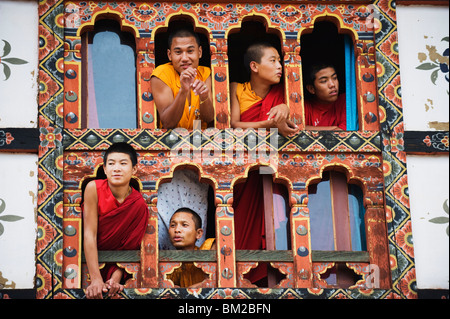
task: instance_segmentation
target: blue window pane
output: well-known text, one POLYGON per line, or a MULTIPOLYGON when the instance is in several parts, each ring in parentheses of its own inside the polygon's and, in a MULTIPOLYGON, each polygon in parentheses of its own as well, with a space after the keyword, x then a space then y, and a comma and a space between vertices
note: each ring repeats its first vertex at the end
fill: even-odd
MULTIPOLYGON (((325 172, 322 181, 316 185, 311 185, 308 190, 308 205, 310 216, 311 238, 311 248, 314 250, 321 250, 332 251, 336 249, 335 241, 335 237, 342 236, 347 236, 339 229, 335 229, 336 221, 333 220, 333 214, 330 177, 329 173, 325 172)), ((365 228, 364 219, 365 209, 363 203, 363 193, 360 187, 350 184, 348 186, 348 208, 350 227, 350 232, 352 251, 367 251, 365 236, 365 228)))
POLYGON ((344 36, 345 56, 345 72, 346 86, 345 84, 346 92, 346 119, 347 131, 359 130, 358 129, 359 126, 358 121, 357 103, 356 96, 356 85, 355 62, 355 57, 353 45, 351 38, 347 35, 344 36))
POLYGON ((284 194, 277 190, 277 188, 282 188, 278 185, 274 185, 273 200, 274 223, 275 237, 275 250, 286 250, 290 249, 289 230, 289 220, 288 215, 289 213, 288 198, 287 194, 284 194))
POLYGON ((310 214, 311 240, 311 250, 320 250, 331 251, 335 250, 334 238, 333 221, 331 201, 330 180, 324 180, 312 188, 317 187, 317 190, 311 192, 310 190, 308 197, 309 197, 308 206, 310 214))
POLYGON ((352 246, 353 251, 367 251, 365 236, 365 231, 364 218, 365 210, 363 202, 363 192, 358 186, 354 185, 349 185, 348 190, 349 209, 351 234, 352 246))
POLYGON ((88 128, 136 128, 136 76, 135 55, 133 50, 130 46, 121 44, 121 40, 118 34, 114 32, 104 31, 95 34, 92 43, 88 45, 88 62, 89 68, 88 72, 89 76, 88 99, 88 128))

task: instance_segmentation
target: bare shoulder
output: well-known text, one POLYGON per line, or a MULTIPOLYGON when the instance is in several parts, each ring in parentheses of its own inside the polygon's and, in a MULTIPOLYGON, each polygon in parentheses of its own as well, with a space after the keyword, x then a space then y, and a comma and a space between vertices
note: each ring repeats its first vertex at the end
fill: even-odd
POLYGON ((97 188, 95 180, 93 180, 87 183, 84 193, 84 196, 86 202, 87 202, 98 199, 97 198, 97 188))

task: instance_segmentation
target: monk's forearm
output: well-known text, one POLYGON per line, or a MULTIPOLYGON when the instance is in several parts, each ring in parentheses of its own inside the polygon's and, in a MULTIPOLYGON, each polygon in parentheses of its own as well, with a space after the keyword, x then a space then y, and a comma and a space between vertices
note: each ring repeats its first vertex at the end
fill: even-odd
POLYGON ((203 122, 204 122, 208 123, 213 121, 214 119, 215 111, 214 113, 214 108, 212 100, 213 99, 209 96, 206 100, 200 103, 200 116, 203 122))
POLYGON ((160 118, 163 125, 163 128, 170 129, 176 128, 183 114, 187 96, 187 93, 180 90, 180 91, 175 98, 173 102, 164 109, 164 111, 160 113, 160 118))
POLYGON ((269 120, 265 120, 267 121, 248 122, 242 122, 240 121, 232 123, 232 127, 235 128, 240 128, 245 129, 252 128, 256 129, 263 128, 274 128, 273 121, 269 120))
POLYGON ((92 240, 88 239, 85 238, 84 249, 84 251, 86 262, 90 276, 91 280, 91 282, 95 280, 102 280, 102 277, 99 269, 98 256, 98 251, 96 243, 92 240))
POLYGON ((123 270, 120 268, 118 268, 118 270, 117 268, 111 276, 111 279, 116 282, 120 284, 121 281, 123 276, 123 270))

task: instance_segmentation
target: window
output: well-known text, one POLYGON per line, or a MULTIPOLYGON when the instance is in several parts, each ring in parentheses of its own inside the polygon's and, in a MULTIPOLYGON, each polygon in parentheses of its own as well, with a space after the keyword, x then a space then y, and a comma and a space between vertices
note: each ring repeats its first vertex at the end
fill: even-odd
MULTIPOLYGON (((365 236, 363 196, 361 189, 356 185, 346 183, 348 182, 345 174, 337 171, 325 171, 321 181, 317 184, 310 185, 308 190, 311 232, 311 249, 325 251, 363 251, 367 250, 365 236)), ((337 264, 328 275, 327 282, 329 285, 348 286, 355 283, 354 274, 346 268, 344 264, 337 264)))
POLYGON ((273 45, 279 52, 282 58, 281 49, 281 45, 280 38, 277 34, 271 33, 271 29, 267 30, 263 23, 256 21, 249 20, 243 22, 239 32, 229 34, 228 45, 229 74, 230 82, 244 83, 250 80, 249 75, 247 72, 247 68, 244 64, 244 55, 249 45, 255 42, 267 42, 273 45))
MULTIPOLYGON (((338 76, 340 93, 345 93, 346 97, 346 105, 347 131, 358 130, 358 116, 356 94, 356 89, 355 56, 352 38, 348 35, 339 33, 337 27, 333 22, 325 21, 315 22, 313 31, 311 33, 302 35, 300 40, 301 48, 301 54, 303 68, 303 72, 307 71, 307 67, 318 61, 327 61, 332 63, 335 67, 338 76)), ((310 99, 312 95, 304 87, 305 99, 310 99)), ((306 79, 305 72, 303 78, 306 79)))
MULTIPOLYGON (((215 232, 215 214, 214 189, 209 185, 200 181, 197 172, 188 168, 186 169, 178 169, 174 171, 171 181, 159 184, 158 191, 158 222, 159 254, 165 255, 159 264, 161 275, 161 280, 160 284, 165 287, 190 287, 193 285, 204 285, 209 287, 216 286, 216 267, 204 265, 201 261, 201 257, 198 261, 192 254, 193 250, 189 250, 184 246, 175 248, 172 244, 169 232, 171 227, 172 217, 177 210, 181 208, 185 208, 190 209, 196 213, 201 220, 203 232, 203 236, 195 242, 195 246, 199 247, 201 253, 214 252, 215 232), (188 259, 194 257, 194 261, 188 259), (172 261, 165 261, 170 258, 172 261)), ((187 234, 182 231, 182 236, 187 234)))
POLYGON ((311 245, 313 250, 327 250, 366 251, 364 224, 364 216, 365 210, 363 204, 363 197, 361 189, 357 185, 347 184, 346 174, 335 171, 325 171, 319 184, 309 185, 308 192, 309 199, 308 206, 310 211, 311 225, 311 245))
POLYGON ((130 33, 122 32, 118 22, 111 20, 101 20, 96 23, 93 31, 86 32, 83 36, 83 73, 82 94, 83 98, 82 105, 83 110, 82 127, 95 128, 137 128, 136 97, 136 66, 135 39, 130 33))
MULTIPOLYGON (((169 23, 168 28, 159 29, 155 37, 155 67, 170 62, 167 55, 168 43, 168 39, 170 34, 176 30, 181 29, 193 29, 193 22, 185 20, 174 20, 169 23)), ((211 65, 210 46, 208 36, 200 32, 196 32, 200 40, 200 43, 202 47, 202 57, 200 58, 199 65, 210 67, 211 65)))
MULTIPOLYGON (((169 44, 168 41, 170 35, 180 29, 184 29, 192 31, 197 35, 200 42, 200 46, 202 50, 201 56, 199 60, 199 66, 211 68, 211 62, 210 47, 209 40, 207 35, 196 31, 190 19, 185 19, 181 18, 181 19, 172 20, 169 24, 168 27, 159 29, 158 30, 155 35, 155 49, 154 53, 155 57, 155 69, 159 66, 170 62, 168 55, 169 44)), ((164 128, 161 120, 158 120, 158 127, 164 128)), ((208 125, 212 125, 212 122, 208 124, 208 125)), ((189 107, 189 111, 191 110, 189 107)))
MULTIPOLYGON (((287 189, 283 185, 273 182, 272 174, 260 174, 260 170, 253 170, 248 173, 248 178, 243 182, 234 185, 234 190, 233 201, 235 232, 235 244, 236 250, 289 250, 291 245, 290 240, 289 206, 287 189)), ((283 278, 277 269, 272 268, 269 263, 264 263, 260 261, 257 267, 252 270, 244 277, 252 283, 261 287, 273 287, 283 278)))

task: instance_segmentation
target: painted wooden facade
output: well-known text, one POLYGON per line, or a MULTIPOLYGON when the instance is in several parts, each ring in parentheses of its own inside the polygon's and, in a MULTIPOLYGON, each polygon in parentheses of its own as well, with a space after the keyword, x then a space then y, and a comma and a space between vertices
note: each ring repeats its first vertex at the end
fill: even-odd
POLYGON ((138 177, 151 212, 146 234, 140 251, 102 255, 103 262, 114 261, 133 275, 121 297, 126 298, 325 298, 417 299, 414 251, 410 239, 411 220, 407 190, 406 152, 448 154, 448 132, 425 137, 423 132, 404 132, 402 100, 396 92, 401 88, 399 63, 390 41, 397 36, 395 5, 394 1, 296 1, 231 3, 220 1, 207 3, 118 1, 112 2, 47 0, 39 2, 39 99, 38 129, 0 129, 0 139, 2 150, 38 151, 38 172, 36 268, 35 298, 83 298, 87 272, 82 261, 81 183, 88 177, 95 176, 104 150, 114 142, 125 141, 133 145, 140 155, 138 177), (293 120, 303 128, 304 123, 301 36, 312 31, 316 21, 332 21, 341 33, 349 35, 354 45, 359 130, 342 132, 300 131, 296 136, 286 137, 264 130, 255 131, 230 128, 228 49, 228 39, 246 21, 258 21, 281 39, 287 98, 293 120), (189 21, 197 31, 206 35, 210 43, 214 104, 216 112, 215 127, 203 131, 167 130, 158 128, 156 110, 152 97, 149 77, 155 66, 155 36, 178 18, 189 21), (132 33, 136 40, 136 61, 138 129, 91 129, 83 127, 82 88, 82 34, 93 27, 96 21, 105 18, 119 21, 122 30, 132 33), (158 250, 157 191, 160 184, 171 180, 174 170, 183 168, 197 171, 200 180, 214 188, 217 251, 179 254, 158 250), (285 185, 289 193, 292 250, 287 251, 261 252, 236 251, 234 246, 233 185, 248 176, 249 170, 270 167, 273 182, 285 185), (311 249, 310 225, 308 203, 308 186, 321 179, 325 170, 337 170, 344 173, 349 183, 356 183, 363 190, 367 252, 319 252, 311 249), (173 289, 173 283, 165 277, 184 261, 192 261, 210 277, 202 289, 173 289), (271 289, 255 287, 242 277, 259 262, 268 262, 286 277, 271 289), (343 263, 362 278, 349 288, 330 287, 320 276, 336 263, 343 263), (427 143, 427 139, 437 139, 435 143, 427 143))

